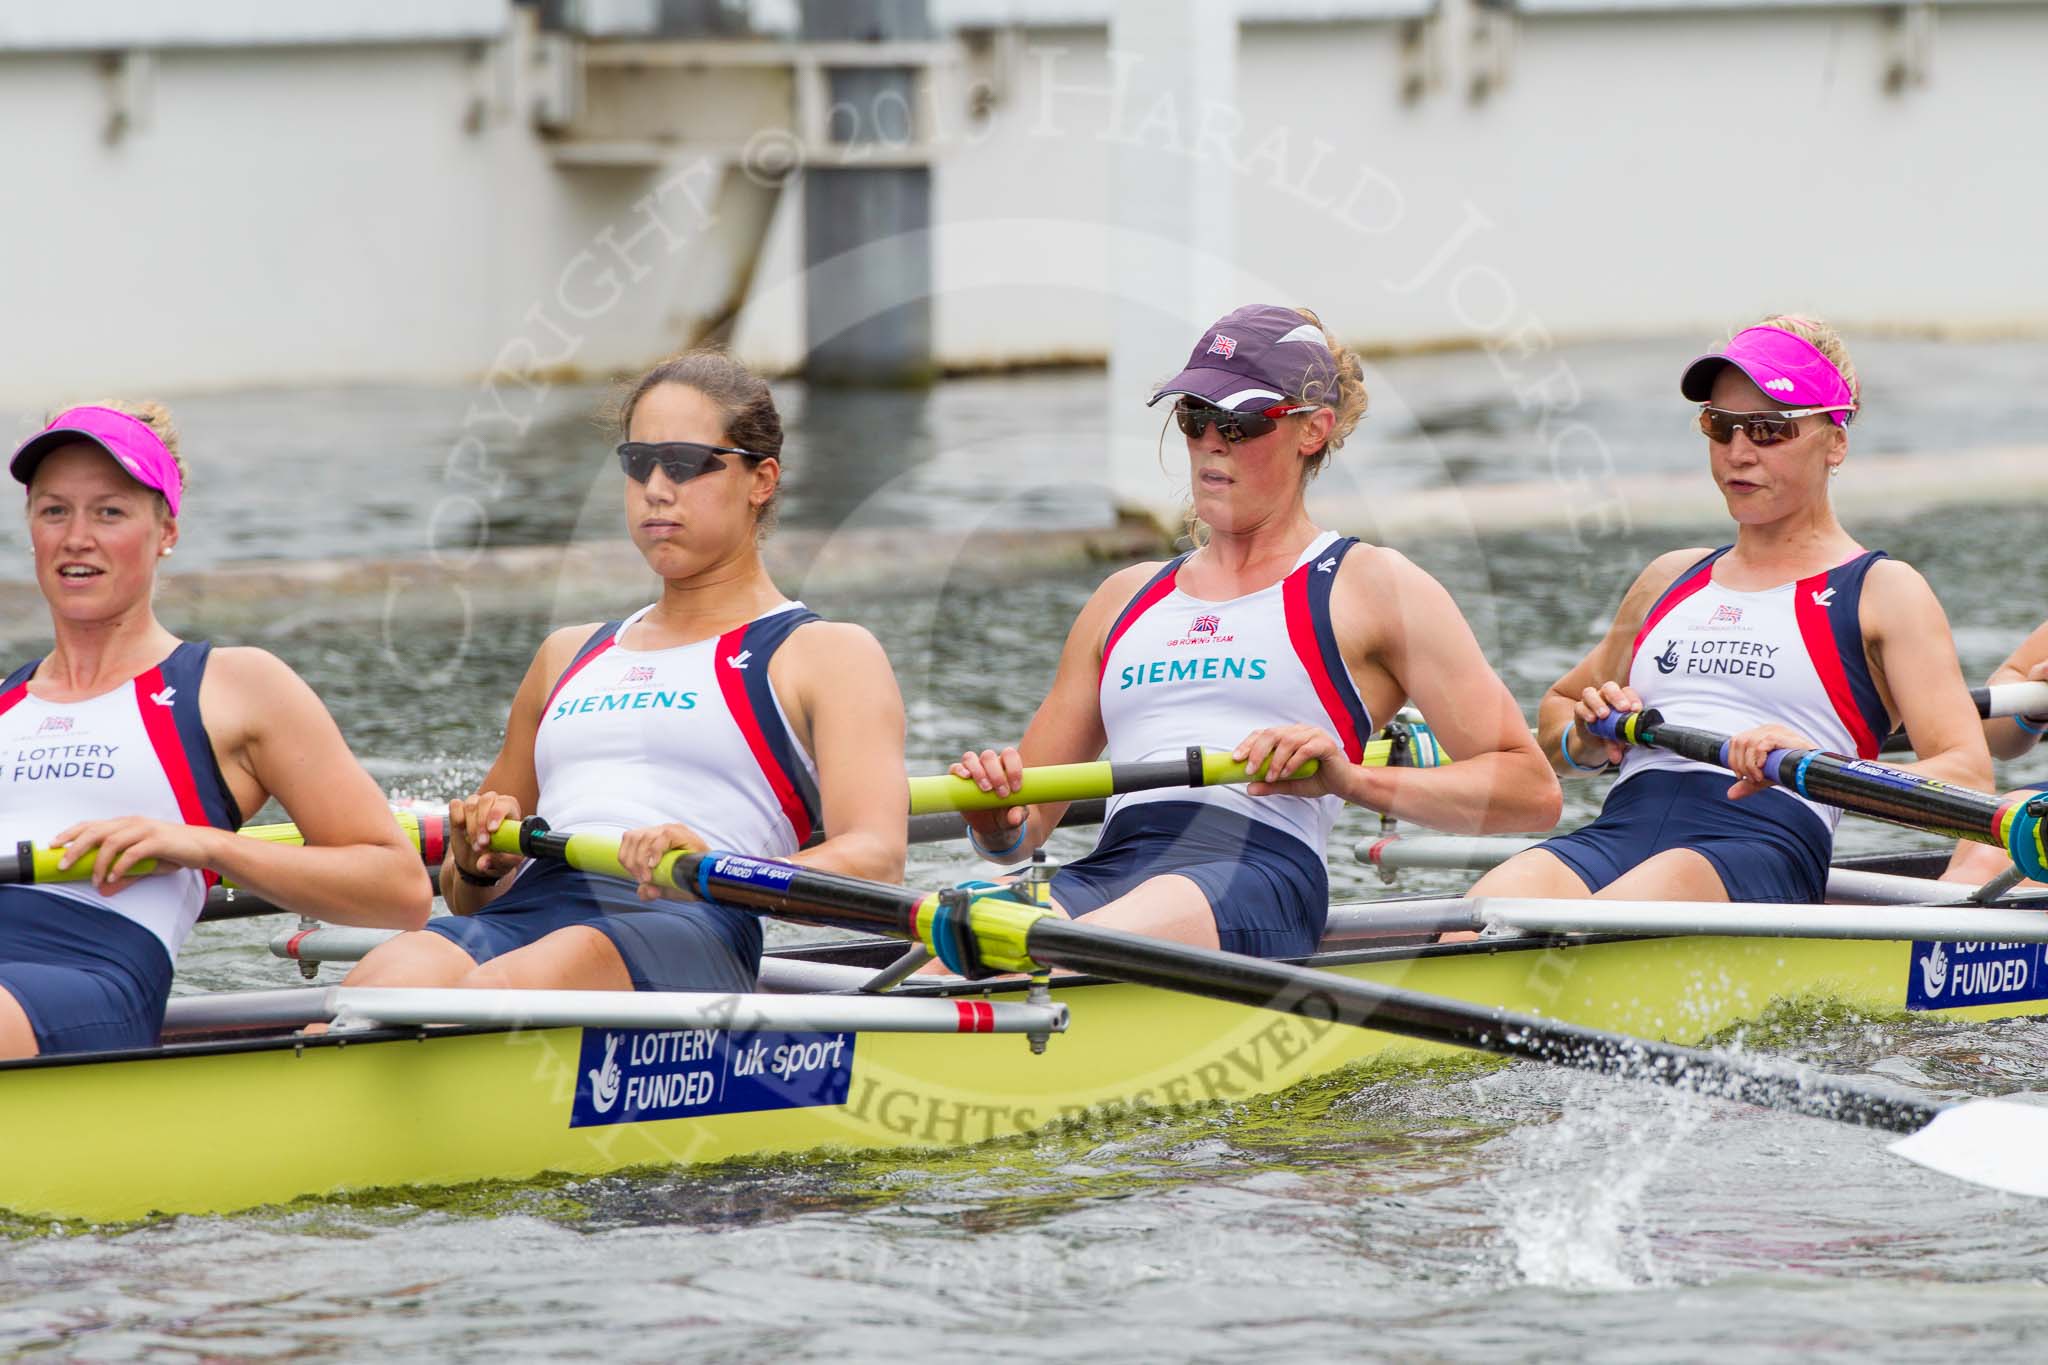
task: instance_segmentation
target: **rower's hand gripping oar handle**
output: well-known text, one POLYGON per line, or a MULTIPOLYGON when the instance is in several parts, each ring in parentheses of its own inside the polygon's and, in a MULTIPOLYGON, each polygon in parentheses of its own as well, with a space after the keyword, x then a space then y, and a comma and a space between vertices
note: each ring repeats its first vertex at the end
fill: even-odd
MULTIPOLYGON (((991 810, 1014 806, 1065 803, 1170 787, 1200 787, 1246 783, 1258 777, 1224 751, 1191 746, 1181 758, 1128 763, 1100 761, 1026 768, 1017 789, 1006 795, 982 790, 975 782, 948 774, 914 778, 910 782, 910 815, 991 810)), ((1365 763, 1384 765, 1393 745, 1382 739, 1366 747, 1365 763)), ((1307 760, 1290 774, 1290 778, 1308 777, 1317 770, 1316 760, 1307 760)))
MULTIPOLYGON (((1584 727, 1591 734, 1601 739, 1631 745, 1662 748, 1693 760, 1728 767, 1729 740, 1703 731, 1665 727, 1661 713, 1653 708, 1635 712, 1614 711, 1584 727)), ((1777 765, 1786 758, 1794 758, 1808 751, 1784 750, 1772 752, 1766 760, 1765 770, 1773 782, 1779 781, 1777 765)))
MULTIPOLYGON (((99 849, 89 850, 68 868, 59 866, 65 846, 38 846, 29 841, 17 842, 12 856, 0 855, 0 886, 81 882, 92 879, 99 849)), ((395 808, 391 814, 408 840, 420 853, 424 867, 439 869, 446 846, 446 818, 443 812, 395 808)), ((304 845, 303 835, 295 823, 245 825, 237 832, 244 837, 276 843, 304 845)), ((125 878, 134 879, 182 869, 161 866, 152 858, 143 858, 127 870, 125 878)))
MULTIPOLYGON (((2027 878, 2048 882, 2048 794, 2020 793, 2008 799, 1952 785, 1889 765, 1814 749, 1787 749, 1770 751, 1762 766, 1767 778, 1810 800, 1911 827, 2002 847, 2027 878)), ((1632 713, 1613 712, 1586 727, 1591 734, 1627 744, 1655 747, 1725 768, 1732 737, 1665 723, 1660 713, 1653 709, 1632 713)))

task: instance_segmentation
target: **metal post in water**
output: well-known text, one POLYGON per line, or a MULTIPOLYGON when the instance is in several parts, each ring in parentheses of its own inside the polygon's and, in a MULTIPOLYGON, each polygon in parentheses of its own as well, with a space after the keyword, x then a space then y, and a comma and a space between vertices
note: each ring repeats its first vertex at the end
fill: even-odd
MULTIPOLYGON (((933 378, 929 233, 931 222, 930 168, 924 164, 812 166, 804 172, 807 345, 806 377, 813 382, 893 386, 926 384, 933 378)), ((916 124, 917 78, 912 66, 828 67, 826 137, 833 142, 907 148, 921 140, 916 124)), ((933 37, 925 0, 801 0, 801 36, 806 41, 889 42, 933 37)))

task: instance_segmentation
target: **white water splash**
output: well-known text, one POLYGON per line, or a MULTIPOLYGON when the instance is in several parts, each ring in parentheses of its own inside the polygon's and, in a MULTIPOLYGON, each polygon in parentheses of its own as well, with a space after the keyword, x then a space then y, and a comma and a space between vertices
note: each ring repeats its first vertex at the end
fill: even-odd
POLYGON ((1487 1185, 1501 1207, 1501 1236, 1513 1253, 1515 1271, 1526 1283, 1550 1288, 1604 1290, 1658 1287, 1671 1282, 1658 1266, 1652 1236, 1642 1222, 1645 1190, 1675 1160, 1685 1160, 1712 1106, 1699 1098, 1667 1091, 1626 1091, 1608 1081, 1558 1077, 1565 1091, 1562 1115, 1556 1123, 1519 1129, 1512 1139, 1519 1149, 1512 1163, 1488 1178, 1487 1185))

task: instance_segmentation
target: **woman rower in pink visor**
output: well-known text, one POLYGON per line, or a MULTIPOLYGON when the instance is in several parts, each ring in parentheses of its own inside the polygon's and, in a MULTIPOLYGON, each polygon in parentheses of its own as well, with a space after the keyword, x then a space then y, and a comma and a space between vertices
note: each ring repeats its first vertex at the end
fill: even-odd
POLYGON ((373 779, 358 765, 319 699, 291 669, 266 651, 181 641, 158 622, 151 607, 159 564, 177 545, 185 474, 167 412, 153 404, 129 411, 99 404, 64 411, 14 452, 10 472, 27 487, 27 517, 37 582, 49 606, 54 647, 0 681, 0 826, 7 840, 64 847, 66 866, 90 851, 96 854, 91 881, 0 887, 0 1059, 149 1046, 157 1041, 178 950, 201 912, 214 873, 288 908, 342 923, 411 929, 425 922, 431 903, 430 883, 373 779), (304 847, 240 837, 233 831, 274 796, 305 835, 304 847), (144 857, 175 869, 140 878, 125 875, 144 857))
POLYGON ((1605 637, 1539 704, 1539 740, 1560 774, 1580 777, 1620 770, 1596 821, 1514 857, 1479 880, 1471 895, 1806 902, 1822 900, 1839 811, 1765 783, 1761 765, 1770 750, 1809 747, 1870 758, 1898 720, 1922 743, 1914 771, 1955 784, 1987 789, 1992 775, 1983 733, 1963 682, 1945 614, 1924 579, 1908 565, 1862 547, 1836 520, 1828 490, 1849 454, 1848 427, 1860 404, 1853 363, 1834 329, 1815 319, 1779 314, 1736 334, 1724 348, 1692 360, 1681 377, 1682 396, 1697 404, 1710 469, 1736 528, 1730 546, 1676 550, 1653 560, 1628 590, 1605 637), (1606 715, 1650 707, 1679 724, 1734 734, 1729 772, 1661 750, 1629 747, 1593 737, 1582 727, 1606 715))

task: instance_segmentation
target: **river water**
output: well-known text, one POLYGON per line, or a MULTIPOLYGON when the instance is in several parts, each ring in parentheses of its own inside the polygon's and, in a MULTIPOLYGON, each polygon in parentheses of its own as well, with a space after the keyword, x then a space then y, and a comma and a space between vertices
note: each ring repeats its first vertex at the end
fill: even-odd
MULTIPOLYGON (((385 1193, 256 1213, 97 1229, 11 1228, 0 1248, 0 1349, 73 1358, 853 1358, 989 1351, 1021 1356, 1697 1359, 2037 1357, 2048 1323, 2048 1208, 1954 1184, 1889 1157, 1872 1133, 1528 1067, 1480 1065, 1333 1077, 1254 1104, 967 1152, 662 1171, 440 1195, 385 1193)), ((186 567, 263 555, 417 552, 469 396, 442 390, 211 397, 179 405, 190 438, 221 463, 197 485, 235 513, 188 527, 186 567)), ((948 453, 1056 431, 1030 482, 1046 523, 1088 524, 1107 508, 1083 483, 1101 377, 1083 373, 960 382, 928 396, 783 394, 795 418, 789 522, 830 526, 850 516, 932 525, 972 511, 986 492, 948 453)), ((443 621, 399 633, 306 621, 260 637, 321 690, 359 753, 394 794, 441 799, 475 780, 488 762, 510 690, 547 621, 535 613, 474 621, 464 685, 423 689, 419 666, 443 621)), ((963 746, 1013 737, 1042 693, 1061 634, 1096 577, 1078 572, 931 595, 810 596, 815 607, 871 626, 896 660, 910 709, 912 772, 933 771, 963 746)), ((1415 552, 1456 587, 1515 695, 1529 701, 1590 644, 1628 573, 1684 536, 1616 534, 1596 544, 1562 530, 1476 537, 1415 552)), ((2042 616, 2048 540, 2041 507, 1987 504, 1855 528, 1925 571, 1949 609, 1967 670, 1978 679, 2042 616)), ((1743 1044, 1940 1098, 2038 1089, 2048 1026, 1853 1019, 1818 1009, 1779 1016, 1743 1044)), ((2048 438, 2048 407, 2009 381, 2042 370, 2042 347, 1867 346, 1864 370, 1916 398, 1857 449, 1930 450, 2048 438)), ((1516 478, 1526 422, 1480 357, 1436 356, 1384 366, 1418 422, 1368 436, 1390 487, 1461 476, 1516 478)), ((588 469, 605 445, 578 390, 504 459, 523 491, 490 502, 496 543, 607 533, 588 469)), ((1636 347, 1573 351, 1595 405, 1642 466, 1681 469, 1697 452, 1663 393, 1682 342, 1646 360, 1636 347)), ((262 953, 272 926, 250 921, 201 928, 181 965, 179 990, 289 985, 296 972, 262 953)), ((1342 856, 1374 823, 1352 811, 1333 842, 1333 886, 1346 899, 1374 894, 1378 878, 1342 856)), ((912 881, 964 873, 956 849, 914 849, 912 881)), ((1892 848, 1913 837, 1849 819, 1844 850, 1892 848)), ((1571 783, 1567 823, 1596 810, 1600 785, 1571 783)), ((2001 774, 2010 783, 2048 778, 2038 756, 2001 774)), ((1456 877, 1410 876, 1403 889, 1451 889, 1456 877)), ((1078 854, 1090 836, 1068 831, 1056 851, 1078 854)))

